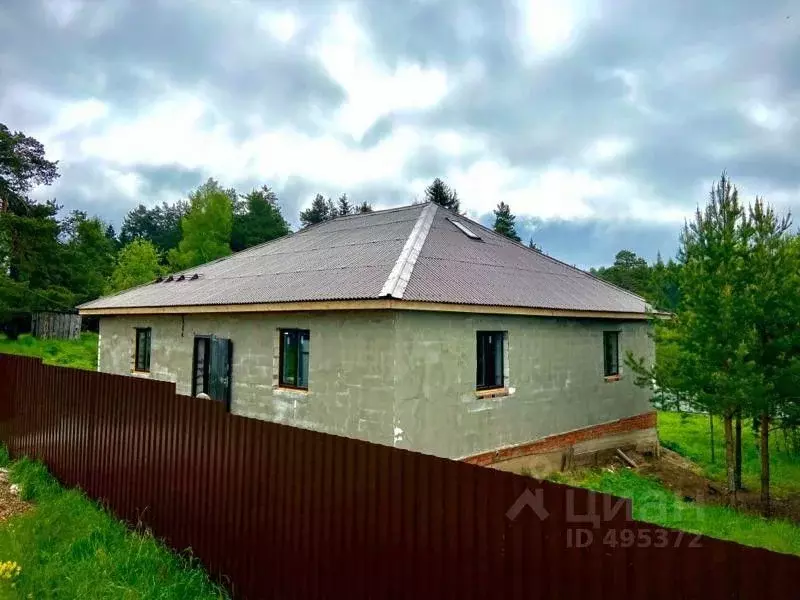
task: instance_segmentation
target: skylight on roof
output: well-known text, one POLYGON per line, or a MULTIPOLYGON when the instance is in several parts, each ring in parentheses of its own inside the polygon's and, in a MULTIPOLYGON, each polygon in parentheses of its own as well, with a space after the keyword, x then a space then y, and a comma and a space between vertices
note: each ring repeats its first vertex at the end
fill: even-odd
POLYGON ((461 232, 471 239, 481 240, 481 237, 475 233, 465 225, 458 221, 448 218, 447 220, 457 227, 461 232))

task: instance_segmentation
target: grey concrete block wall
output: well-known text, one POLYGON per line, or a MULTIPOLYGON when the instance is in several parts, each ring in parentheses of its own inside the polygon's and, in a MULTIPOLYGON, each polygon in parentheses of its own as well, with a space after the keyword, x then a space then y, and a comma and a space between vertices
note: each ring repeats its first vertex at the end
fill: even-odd
POLYGON ((396 327, 397 353, 404 358, 397 361, 397 380, 405 383, 397 387, 394 419, 402 434, 401 447, 420 448, 441 456, 460 457, 535 440, 553 434, 570 431, 650 411, 649 392, 634 385, 633 378, 621 364, 622 377, 619 381, 607 382, 604 377, 603 331, 620 331, 619 350, 621 363, 629 350, 652 361, 654 351, 648 323, 518 316, 481 315, 405 311, 398 314, 396 327), (507 331, 507 370, 509 394, 503 398, 476 398, 476 331, 507 331))
POLYGON ((620 330, 620 360, 629 349, 639 356, 653 357, 653 348, 646 323, 407 311, 333 311, 329 312, 107 317, 100 319, 99 370, 121 374, 132 374, 135 327, 152 327, 151 378, 175 382, 179 393, 190 394, 194 335, 213 335, 232 339, 234 346, 232 409, 235 413, 455 458, 650 411, 647 392, 634 386, 632 377, 624 371, 620 382, 604 381, 602 331, 620 330), (475 393, 476 361, 476 334, 478 330, 507 332, 507 375, 511 393, 502 398, 478 399, 475 393), (308 393, 276 389, 278 331, 281 327, 309 329, 311 334, 308 393))
POLYGON ((194 336, 211 334, 233 340, 232 411, 238 414, 389 444, 393 442, 392 423, 384 417, 391 411, 394 395, 394 313, 374 311, 357 312, 241 314, 107 317, 100 319, 100 371, 133 375, 134 332, 136 327, 152 327, 150 377, 176 383, 177 393, 190 394, 194 336), (278 334, 280 328, 310 329, 309 387, 308 392, 276 389, 278 334))

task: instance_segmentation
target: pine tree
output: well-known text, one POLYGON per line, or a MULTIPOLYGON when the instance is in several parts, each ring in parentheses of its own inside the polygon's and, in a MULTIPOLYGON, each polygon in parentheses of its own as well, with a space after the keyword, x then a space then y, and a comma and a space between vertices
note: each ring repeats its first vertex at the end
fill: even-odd
POLYGON ((358 206, 357 211, 359 213, 368 213, 373 212, 373 210, 372 205, 365 201, 360 205, 358 206))
POLYGON ((541 252, 541 248, 535 243, 534 242, 532 237, 530 237, 529 240, 528 244, 528 248, 537 252, 541 252))
POLYGON ((282 215, 277 200, 277 195, 268 186, 264 186, 260 189, 254 190, 242 197, 241 206, 234 216, 233 226, 231 238, 231 248, 235 252, 275 239, 289 233, 289 227, 282 215))
POLYGON ((336 208, 339 216, 346 216, 354 213, 355 209, 350 203, 346 193, 343 193, 338 199, 336 208))
POLYGON ((747 359, 746 352, 753 339, 752 329, 746 327, 748 307, 741 299, 746 298, 747 280, 745 269, 747 261, 747 241, 744 210, 739 201, 737 190, 724 173, 712 189, 704 213, 698 209, 694 222, 687 225, 681 239, 681 257, 684 263, 681 280, 681 286, 684 296, 677 324, 679 343, 684 350, 686 380, 695 396, 705 404, 706 409, 723 417, 726 445, 726 458, 729 494, 736 505, 738 488, 737 465, 737 442, 733 426, 736 417, 748 403, 755 382, 752 362, 747 359))
POLYGON ((425 190, 426 201, 435 203, 440 205, 455 212, 459 212, 460 208, 459 200, 456 192, 450 189, 441 179, 437 177, 433 181, 425 190))
POLYGON ((304 227, 321 222, 330 218, 330 211, 328 203, 324 197, 320 194, 317 194, 312 202, 311 206, 300 213, 300 218, 301 222, 304 227))
POLYGON ((749 241, 749 255, 745 265, 749 294, 739 300, 746 305, 753 324, 755 334, 750 355, 756 366, 760 378, 752 390, 754 422, 760 432, 761 474, 761 500, 765 516, 770 514, 770 428, 776 416, 785 415, 789 406, 797 402, 796 383, 800 378, 800 301, 796 292, 800 287, 800 254, 797 239, 788 234, 791 225, 789 216, 779 219, 771 208, 757 198, 748 215, 747 230, 749 241))
POLYGON ((747 303, 749 282, 746 267, 748 260, 748 235, 744 211, 739 202, 737 191, 724 174, 719 182, 713 186, 705 210, 697 210, 694 221, 686 225, 682 234, 679 256, 682 263, 679 280, 681 295, 676 317, 669 320, 656 322, 657 363, 654 369, 649 369, 642 359, 636 360, 629 354, 626 362, 637 375, 636 384, 649 386, 654 380, 660 389, 667 389, 705 412, 722 415, 724 423, 728 491, 733 505, 737 501, 736 452, 733 423, 736 415, 751 408, 751 399, 759 384, 758 372, 750 354, 755 338, 752 327, 747 326, 753 312, 747 303), (664 348, 670 351, 670 361, 664 362, 664 348))
POLYGON ((494 230, 496 232, 515 241, 520 242, 521 240, 515 229, 515 216, 512 214, 508 205, 501 201, 494 212, 495 217, 494 230))
POLYGON ((328 217, 327 215, 327 219, 331 219, 338 218, 339 214, 337 206, 329 196, 326 201, 328 217))

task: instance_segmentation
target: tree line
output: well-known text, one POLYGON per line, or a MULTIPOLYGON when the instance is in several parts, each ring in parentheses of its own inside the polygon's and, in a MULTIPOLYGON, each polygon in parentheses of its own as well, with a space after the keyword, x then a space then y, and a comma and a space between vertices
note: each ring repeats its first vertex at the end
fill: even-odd
MULTIPOLYGON (((57 161, 47 160, 44 146, 34 138, 0 124, 0 328, 13 336, 32 312, 51 310, 70 310, 82 302, 149 282, 166 273, 190 268, 280 237, 290 232, 289 224, 283 216, 276 192, 266 185, 242 194, 211 178, 183 199, 151 207, 140 204, 125 216, 119 233, 99 217, 76 210, 63 214, 63 207, 53 201, 37 201, 29 195, 35 186, 52 184, 59 176, 57 161)), ((372 210, 370 203, 352 205, 344 193, 335 206, 329 199, 318 217, 315 213, 322 196, 318 194, 311 208, 300 214, 304 225, 320 220, 372 210)))
POLYGON ((655 390, 654 402, 664 408, 687 408, 709 414, 713 455, 713 417, 720 416, 724 428, 727 486, 732 506, 738 504, 737 494, 741 489, 742 423, 749 418, 757 435, 761 464, 761 502, 766 515, 770 510, 770 438, 775 432, 781 433, 789 451, 798 452, 800 416, 800 236, 792 227, 790 214, 778 214, 766 201, 757 197, 747 205, 741 202, 736 187, 725 174, 712 187, 706 206, 699 208, 682 230, 676 259, 651 265, 628 249, 618 253, 612 266, 593 271, 597 276, 645 297, 655 309, 669 312, 655 317, 656 364, 630 354, 625 358, 639 385, 655 390))
POLYGON ((62 216, 62 207, 54 201, 37 201, 28 195, 36 185, 49 185, 58 178, 58 163, 47 159, 42 143, 20 132, 13 132, 0 123, 0 323, 7 334, 14 335, 30 313, 48 310, 65 311, 91 299, 151 281, 167 271, 183 270, 287 234, 290 228, 282 215, 275 193, 266 185, 242 195, 210 179, 188 195, 187 199, 150 208, 140 205, 126 215, 119 234, 99 217, 75 209, 62 216))

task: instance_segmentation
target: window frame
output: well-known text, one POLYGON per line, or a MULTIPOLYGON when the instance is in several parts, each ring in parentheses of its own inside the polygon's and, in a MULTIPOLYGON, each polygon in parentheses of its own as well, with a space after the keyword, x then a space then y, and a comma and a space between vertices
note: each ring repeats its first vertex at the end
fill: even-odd
POLYGON ((620 377, 621 371, 619 357, 619 348, 620 332, 616 330, 603 331, 603 369, 604 377, 608 379, 615 379, 620 377), (609 364, 609 349, 608 345, 610 339, 614 339, 614 350, 615 356, 613 361, 609 364))
POLYGON ((205 347, 203 369, 203 391, 198 393, 203 393, 209 395, 209 381, 210 369, 211 347, 211 335, 195 335, 193 342, 193 353, 191 377, 191 384, 192 396, 195 397, 198 395, 197 386, 197 372, 198 342, 205 339, 205 347))
POLYGON ((503 331, 490 331, 480 330, 476 332, 476 371, 475 390, 478 392, 483 392, 495 390, 504 390, 506 387, 505 368, 506 357, 505 356, 507 332, 503 331), (481 356, 484 346, 481 342, 488 336, 495 336, 499 338, 499 342, 494 342, 495 352, 499 352, 499 369, 496 368, 497 355, 491 357, 493 366, 491 370, 494 370, 494 382, 490 384, 486 384, 486 379, 489 375, 490 369, 486 368, 487 363, 485 355, 482 363, 481 356), (482 375, 484 383, 480 384, 482 375), (484 367, 482 374, 481 367, 483 363, 484 367))
POLYGON ((304 334, 307 339, 309 346, 309 350, 306 354, 306 361, 310 367, 310 330, 297 328, 281 328, 279 331, 279 352, 278 375, 278 387, 287 389, 303 391, 308 391, 309 387, 309 381, 305 381, 305 386, 299 384, 300 376, 302 372, 302 359, 303 355, 301 343, 301 339, 304 334), (284 365, 285 355, 284 342, 286 334, 294 335, 297 343, 297 364, 295 365, 297 374, 296 384, 289 383, 284 380, 284 365))
POLYGON ((136 327, 135 332, 134 363, 134 372, 139 373, 150 373, 151 369, 152 335, 152 327, 136 327), (146 353, 143 357, 143 364, 139 363, 140 346, 141 342, 140 337, 143 334, 146 338, 146 353))

